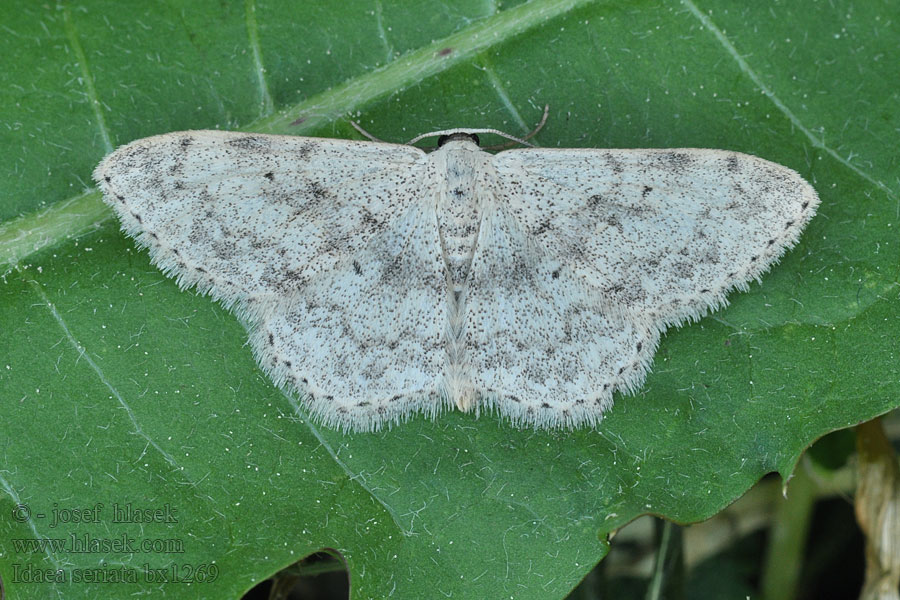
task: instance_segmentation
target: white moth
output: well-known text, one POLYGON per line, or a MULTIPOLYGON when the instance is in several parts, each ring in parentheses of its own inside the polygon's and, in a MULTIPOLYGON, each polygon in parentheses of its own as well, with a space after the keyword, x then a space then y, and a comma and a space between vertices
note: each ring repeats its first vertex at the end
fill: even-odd
POLYGON ((235 309, 250 330, 250 343, 260 365, 276 384, 298 392, 315 420, 347 430, 372 431, 422 412, 431 417, 454 406, 463 411, 496 410, 517 426, 549 428, 597 425, 616 391, 632 392, 642 385, 663 331, 725 305, 730 289, 744 290, 795 243, 819 204, 815 190, 794 171, 756 157, 729 151, 701 149, 513 149, 493 155, 480 149, 474 135, 450 129, 432 154, 409 145, 213 131, 176 132, 135 141, 107 156, 93 174, 127 233, 149 250, 152 261, 184 287, 192 286, 235 309))

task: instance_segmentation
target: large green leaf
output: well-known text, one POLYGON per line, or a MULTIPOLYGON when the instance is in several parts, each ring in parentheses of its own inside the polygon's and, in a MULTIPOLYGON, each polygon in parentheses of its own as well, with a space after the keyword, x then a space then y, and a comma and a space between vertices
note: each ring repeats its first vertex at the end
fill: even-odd
POLYGON ((167 4, 92 0, 53 6, 20 0, 0 4, 0 112, 3 116, 0 213, 0 333, 0 575, 13 598, 125 597, 162 591, 170 597, 234 598, 257 581, 315 550, 334 547, 347 559, 355 597, 563 597, 605 553, 605 534, 645 512, 685 522, 707 518, 738 497, 768 470, 787 476, 804 448, 819 436, 885 412, 900 403, 898 267, 897 91, 898 8, 895 2, 734 3, 712 0, 601 2, 539 0, 514 6, 475 2, 188 2, 167 4), (824 202, 799 245, 749 293, 734 295, 731 307, 665 336, 646 386, 634 397, 621 397, 599 429, 552 433, 515 430, 490 415, 447 414, 433 422, 420 418, 380 434, 348 435, 316 426, 258 371, 236 318, 206 298, 177 290, 120 231, 89 182, 92 168, 114 146, 142 136, 179 129, 216 127, 337 137, 351 136, 350 115, 383 139, 402 141, 420 132, 455 126, 491 126, 522 134, 538 120, 545 102, 551 104, 550 120, 537 139, 543 145, 578 147, 719 147, 753 153, 796 169, 816 186, 824 202), (169 522, 115 523, 114 508, 162 509, 169 522), (82 537, 132 542, 100 552, 75 552, 82 537), (77 523, 53 523, 54 510, 88 509, 77 523), (69 578, 67 583, 31 583, 45 568, 69 578), (136 581, 100 584, 72 581, 92 574, 136 581), (33 538, 62 538, 65 547, 28 548, 33 538))

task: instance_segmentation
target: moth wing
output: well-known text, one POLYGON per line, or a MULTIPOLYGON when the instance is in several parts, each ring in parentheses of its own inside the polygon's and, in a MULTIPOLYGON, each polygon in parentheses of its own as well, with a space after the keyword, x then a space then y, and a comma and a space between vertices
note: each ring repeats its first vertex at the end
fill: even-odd
POLYGON ((152 261, 185 287, 193 285, 236 308, 251 330, 251 345, 260 363, 277 384, 296 388, 314 415, 329 424, 367 431, 406 417, 414 410, 436 413, 440 408, 444 352, 442 338, 447 318, 443 265, 434 210, 421 201, 433 183, 426 172, 426 154, 413 147, 378 143, 209 131, 172 133, 133 142, 105 158, 94 175, 127 231, 150 250, 152 261))
POLYGON ((641 383, 658 342, 659 331, 644 321, 604 309, 598 297, 562 262, 539 246, 508 209, 498 203, 484 213, 466 290, 466 349, 472 384, 489 406, 495 407, 515 424, 542 427, 576 427, 585 423, 595 425, 611 404, 614 390, 632 390, 641 383))
POLYGON ((502 152, 494 157, 499 197, 534 243, 559 260, 580 281, 602 297, 606 308, 649 318, 660 328, 704 315, 708 309, 724 305, 727 292, 734 288, 746 289, 748 281, 759 278, 798 238, 804 226, 813 216, 819 201, 814 189, 792 169, 750 155, 720 150, 693 149, 635 150, 524 149, 502 152))
POLYGON ((241 299, 286 294, 307 284, 316 274, 333 269, 347 256, 360 248, 417 198, 412 194, 394 193, 410 187, 410 171, 425 160, 423 151, 408 146, 340 140, 213 131, 185 131, 137 140, 113 152, 96 168, 94 176, 127 232, 150 251, 152 261, 184 287, 194 286, 229 304, 241 299))
POLYGON ((412 412, 423 412, 433 417, 447 405, 443 377, 446 360, 445 331, 448 317, 446 284, 434 205, 422 202, 411 206, 336 268, 313 277, 309 285, 271 304, 253 305, 251 344, 262 366, 278 385, 286 383, 307 393, 303 400, 315 418, 330 426, 369 431, 406 419, 412 412))
POLYGON ((759 276, 793 244, 819 204, 815 192, 798 174, 785 167, 747 155, 716 150, 528 150, 506 151, 493 157, 494 174, 488 185, 492 199, 486 203, 466 292, 467 335, 472 382, 489 403, 516 422, 542 427, 595 424, 611 404, 613 391, 632 391, 643 383, 662 330, 724 304, 727 292, 759 276))

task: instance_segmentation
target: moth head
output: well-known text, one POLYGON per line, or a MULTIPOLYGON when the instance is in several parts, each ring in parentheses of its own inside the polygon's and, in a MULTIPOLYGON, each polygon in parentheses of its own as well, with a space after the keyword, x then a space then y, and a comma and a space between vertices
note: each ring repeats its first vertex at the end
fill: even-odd
POLYGON ((480 146, 480 141, 478 135, 474 133, 460 132, 456 132, 448 134, 440 135, 438 139, 437 146, 439 148, 451 141, 468 141, 473 142, 476 146, 480 146))

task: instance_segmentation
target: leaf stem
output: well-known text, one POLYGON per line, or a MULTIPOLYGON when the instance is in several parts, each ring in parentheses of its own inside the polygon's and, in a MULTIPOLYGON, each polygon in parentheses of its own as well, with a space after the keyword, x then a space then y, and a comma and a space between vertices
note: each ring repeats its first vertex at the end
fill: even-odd
POLYGON ((816 485, 807 472, 806 462, 808 458, 804 456, 790 481, 786 499, 777 505, 773 524, 770 529, 767 553, 763 569, 761 590, 764 600, 789 600, 794 598, 805 551, 811 516, 816 497, 816 485))

